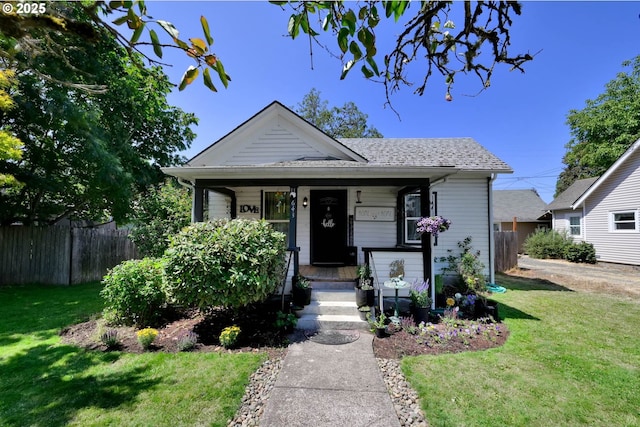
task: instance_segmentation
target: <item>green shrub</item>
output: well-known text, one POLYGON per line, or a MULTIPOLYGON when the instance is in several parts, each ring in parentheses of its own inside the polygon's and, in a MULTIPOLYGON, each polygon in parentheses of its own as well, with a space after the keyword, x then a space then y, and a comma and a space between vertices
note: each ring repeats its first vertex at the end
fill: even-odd
POLYGON ((284 234, 277 232, 265 221, 237 220, 217 220, 210 222, 192 224, 177 235, 173 236, 169 247, 165 253, 166 264, 165 268, 168 292, 176 302, 183 305, 205 309, 220 306, 231 308, 241 307, 256 302, 264 301, 281 284, 284 272, 286 251, 284 234))
POLYGON ((586 242, 581 242, 576 244, 572 244, 566 247, 565 252, 565 258, 569 261, 579 263, 596 263, 596 252, 593 244, 586 242))
POLYGON ((528 236, 524 243, 525 252, 532 258, 545 259, 564 259, 566 248, 574 243, 571 238, 566 232, 561 233, 555 230, 547 229, 539 229, 528 236))
POLYGON ((167 299, 164 288, 163 262, 159 259, 151 258, 145 258, 141 260, 132 260, 126 261, 114 267, 103 279, 104 287, 100 293, 105 301, 105 308, 103 314, 108 323, 117 324, 142 326, 157 325, 161 318, 167 299))

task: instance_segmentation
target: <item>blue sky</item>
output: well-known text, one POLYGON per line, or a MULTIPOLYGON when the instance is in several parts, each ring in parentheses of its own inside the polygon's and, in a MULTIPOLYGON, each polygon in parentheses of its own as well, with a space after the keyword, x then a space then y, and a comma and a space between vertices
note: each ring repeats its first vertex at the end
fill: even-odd
MULTIPOLYGON (((147 1, 149 12, 153 17, 170 21, 181 31, 181 38, 202 37, 199 21, 200 14, 207 18, 214 39, 213 52, 219 56, 232 80, 227 90, 218 83, 219 93, 214 93, 205 88, 200 79, 182 92, 175 90, 169 97, 170 103, 196 115, 201 123, 194 129, 198 137, 183 154, 190 158, 223 136, 275 99, 292 108, 314 87, 331 106, 340 106, 351 100, 369 117, 369 122, 386 137, 472 137, 511 166, 515 172, 510 175, 501 175, 495 183, 495 189, 535 188, 546 203, 552 201, 557 177, 562 169, 562 157, 570 137, 566 116, 571 109, 583 109, 586 99, 593 99, 604 91, 605 84, 622 71, 622 62, 640 54, 640 2, 523 2, 523 15, 514 18, 512 29, 512 52, 539 52, 534 61, 527 64, 525 73, 509 72, 507 66, 500 66, 494 73, 491 87, 478 95, 479 83, 475 76, 457 76, 451 103, 444 100, 446 88, 442 77, 434 73, 423 96, 414 95, 412 88, 406 87, 390 98, 400 117, 386 106, 383 86, 366 80, 355 70, 344 80, 340 82, 341 64, 317 46, 313 46, 313 70, 311 64, 308 39, 303 36, 293 41, 285 35, 290 13, 266 2, 180 1, 147 1)), ((174 66, 165 68, 172 81, 177 83, 190 62, 182 53, 165 51, 164 60, 174 66)), ((391 25, 378 36, 379 47, 389 43, 401 27, 391 25)))

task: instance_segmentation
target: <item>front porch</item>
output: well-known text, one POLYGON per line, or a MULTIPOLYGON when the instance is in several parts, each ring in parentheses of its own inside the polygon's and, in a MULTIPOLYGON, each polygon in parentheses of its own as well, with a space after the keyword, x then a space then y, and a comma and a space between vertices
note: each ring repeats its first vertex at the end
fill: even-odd
POLYGON ((354 282, 357 277, 357 266, 326 267, 323 266, 299 265, 299 274, 314 282, 354 282))

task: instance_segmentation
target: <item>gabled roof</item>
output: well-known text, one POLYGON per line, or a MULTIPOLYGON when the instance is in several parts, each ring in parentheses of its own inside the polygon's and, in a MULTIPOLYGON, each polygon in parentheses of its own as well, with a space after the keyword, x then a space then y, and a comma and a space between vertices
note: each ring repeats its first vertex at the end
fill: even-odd
POLYGON ((538 222, 540 217, 545 213, 547 204, 541 199, 535 189, 523 189, 519 190, 493 190, 493 205, 494 221, 501 222, 511 222, 515 216, 518 222, 538 222))
POLYGON ((162 168, 165 173, 192 181, 196 179, 264 179, 301 177, 322 179, 332 177, 349 178, 417 178, 440 177, 447 174, 460 172, 499 173, 513 173, 508 165, 471 138, 354 138, 336 139, 332 138, 277 101, 275 101, 190 160, 185 166, 162 168))
POLYGON ((587 198, 599 187, 624 163, 635 154, 639 156, 640 150, 640 139, 639 139, 627 149, 614 164, 610 166, 604 174, 598 178, 596 182, 587 189, 580 197, 576 199, 572 206, 574 209, 582 205, 587 198))
POLYGON ((578 180, 572 184, 564 191, 557 196, 547 207, 548 210, 553 210, 572 209, 575 203, 592 185, 598 178, 589 178, 578 180))
MULTIPOLYGON (((206 148, 186 163, 190 166, 214 166, 237 165, 244 155, 255 159, 255 153, 262 151, 265 155, 267 150, 271 149, 270 141, 281 139, 286 141, 294 150, 282 150, 279 160, 284 161, 294 160, 300 157, 313 158, 329 158, 366 163, 365 159, 299 116, 278 101, 274 101, 223 137, 206 148)), ((266 161, 273 160, 267 156, 266 161)))

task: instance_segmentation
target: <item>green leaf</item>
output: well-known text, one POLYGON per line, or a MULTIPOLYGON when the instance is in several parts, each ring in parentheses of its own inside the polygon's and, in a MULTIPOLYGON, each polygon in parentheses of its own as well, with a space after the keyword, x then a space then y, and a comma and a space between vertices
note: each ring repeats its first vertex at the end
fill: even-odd
POLYGON ((295 14, 292 14, 290 18, 288 23, 288 27, 287 32, 291 35, 292 39, 295 39, 299 34, 299 16, 295 14))
POLYGON ((326 15, 323 21, 322 26, 323 30, 326 31, 329 29, 329 26, 333 18, 333 15, 329 13, 329 14, 326 15))
POLYGON ((141 15, 146 15, 147 11, 147 9, 144 1, 143 0, 139 0, 138 3, 139 10, 141 15))
POLYGON ((162 58, 162 49, 157 35, 155 31, 153 29, 149 31, 150 36, 153 47, 154 53, 160 58, 162 58))
POLYGON ((211 37, 208 22, 204 16, 201 16, 200 20, 205 37, 209 46, 211 46, 214 42, 213 38, 211 37))
POLYGON ((374 73, 370 70, 364 65, 361 68, 361 70, 363 74, 366 78, 370 78, 374 76, 374 73))
POLYGON ((181 82, 179 86, 179 90, 181 91, 183 90, 196 79, 199 73, 199 70, 193 66, 189 66, 189 67, 183 75, 181 82))
POLYGON ((229 77, 225 72, 222 62, 218 60, 215 65, 215 68, 225 88, 229 87, 228 86, 228 82, 230 79, 229 77))
POLYGON ((374 57, 367 57, 365 61, 369 64, 376 76, 378 76, 380 75, 378 67, 376 61, 372 58, 374 57))
POLYGON ((357 20, 354 12, 350 9, 342 18, 342 26, 348 28, 350 36, 355 34, 357 20))
POLYGON ((118 18, 113 21, 112 22, 116 25, 121 25, 128 21, 128 16, 125 15, 118 18))
POLYGON ((359 60, 362 56, 362 52, 357 42, 353 41, 352 40, 349 47, 349 51, 353 54, 354 58, 355 61, 359 60))
POLYGON ((179 38, 179 32, 175 26, 169 22, 162 20, 158 20, 156 21, 172 38, 177 39, 179 38))
POLYGON ((351 60, 347 62, 343 68, 343 71, 341 75, 340 80, 343 80, 346 76, 355 63, 355 61, 353 60, 351 60))
POLYGON ((365 6, 363 6, 359 11, 359 12, 358 16, 359 20, 364 20, 368 13, 368 8, 365 6))
POLYGON ((217 92, 217 90, 213 83, 211 79, 209 67, 204 69, 203 78, 205 86, 209 88, 212 92, 217 92))
POLYGON ((184 50, 188 50, 190 48, 188 44, 185 42, 179 39, 174 39, 174 44, 175 42, 177 46, 184 50))
POLYGON ((338 43, 339 47, 342 52, 342 53, 346 53, 348 49, 348 42, 349 30, 346 28, 341 28, 338 33, 338 43))
POLYGON ((109 7, 112 9, 116 9, 123 6, 124 4, 125 3, 121 0, 115 0, 109 2, 109 7))
POLYGON ((142 25, 138 26, 134 32, 131 38, 130 42, 133 44, 135 44, 139 39, 145 27, 144 22, 142 25))

